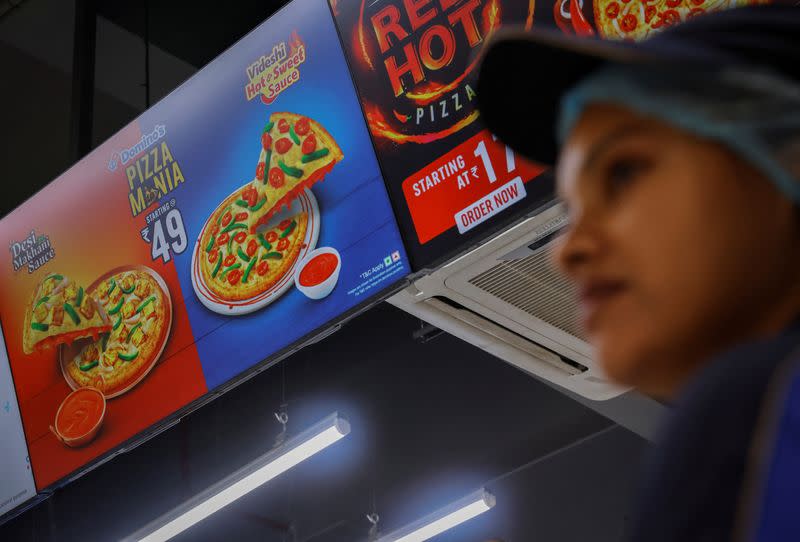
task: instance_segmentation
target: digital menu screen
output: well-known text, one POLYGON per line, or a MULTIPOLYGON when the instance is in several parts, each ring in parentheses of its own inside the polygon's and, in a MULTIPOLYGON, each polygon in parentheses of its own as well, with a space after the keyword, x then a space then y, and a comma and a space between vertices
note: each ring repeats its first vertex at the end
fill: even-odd
POLYGON ((414 268, 421 268, 445 258, 487 232, 494 223, 539 202, 553 193, 549 177, 538 178, 544 168, 526 161, 498 142, 482 123, 476 107, 475 83, 479 53, 489 37, 504 24, 523 24, 529 27, 546 12, 545 18, 552 21, 552 3, 543 9, 538 0, 380 0, 338 0, 331 3, 362 101, 364 110, 414 268))
MULTIPOLYGON (((25 439, 15 444, 22 451, 26 444, 37 489, 54 485, 214 389, 234 382, 245 372, 354 310, 409 274, 410 269, 366 125, 326 0, 297 0, 284 8, 147 112, 143 114, 0 222, 3 250, 0 254, 0 311, 25 439)), ((21 464, 13 469, 23 478, 28 466, 21 464)))
MULTIPOLYGON (((0 456, 3 460, 0 464, 0 518, 37 495, 29 460, 28 453, 6 350, 2 341, 0 340, 0 436, 0 456)), ((4 335, 0 327, 0 339, 4 335)))

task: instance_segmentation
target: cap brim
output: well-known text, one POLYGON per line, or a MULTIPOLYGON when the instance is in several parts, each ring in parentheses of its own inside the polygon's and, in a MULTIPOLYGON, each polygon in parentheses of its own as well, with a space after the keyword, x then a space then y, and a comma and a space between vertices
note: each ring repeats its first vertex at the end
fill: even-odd
MULTIPOLYGON (((642 43, 622 42, 579 37, 545 29, 529 31, 518 29, 505 29, 498 32, 484 48, 477 85, 478 106, 485 125, 505 143, 528 158, 545 165, 554 165, 559 147, 555 138, 555 125, 559 112, 561 95, 603 63, 639 63, 665 60, 664 54, 651 50, 642 43)), ((675 55, 666 55, 671 60, 676 60, 675 55)))

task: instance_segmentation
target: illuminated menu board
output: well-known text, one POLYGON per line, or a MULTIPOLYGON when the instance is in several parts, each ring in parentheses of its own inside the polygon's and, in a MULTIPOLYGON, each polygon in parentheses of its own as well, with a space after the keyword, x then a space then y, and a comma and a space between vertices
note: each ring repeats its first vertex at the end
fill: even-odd
POLYGON ((21 418, 37 489, 53 486, 218 387, 232 383, 266 359, 286 351, 366 303, 408 274, 410 269, 332 16, 325 0, 299 0, 287 6, 0 222, 3 250, 0 254, 0 309, 21 418))

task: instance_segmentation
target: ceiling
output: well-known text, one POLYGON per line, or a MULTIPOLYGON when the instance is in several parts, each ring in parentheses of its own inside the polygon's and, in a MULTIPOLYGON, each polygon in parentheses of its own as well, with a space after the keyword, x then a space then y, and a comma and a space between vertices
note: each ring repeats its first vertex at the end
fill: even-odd
MULTIPOLYGON (((648 443, 576 401, 475 348, 445 334, 425 343, 411 339, 420 322, 383 303, 344 327, 339 333, 289 358, 183 418, 178 425, 55 492, 51 498, 0 528, 1 540, 106 540, 122 538, 271 448, 280 429, 272 414, 287 401, 290 431, 298 432, 336 410, 351 421, 353 433, 330 449, 247 496, 181 536, 180 540, 240 540, 341 542, 366 539, 369 526, 364 514, 377 510, 382 531, 393 530, 484 485, 496 494, 499 502, 493 511, 434 541, 618 541, 623 535, 638 462, 648 443)), ((0 21, 0 60, 24 84, 4 85, 5 125, 21 134, 12 151, 0 156, 2 178, 16 181, 0 183, 0 199, 9 210, 67 166, 69 100, 52 98, 69 94, 69 66, 57 59, 71 44, 69 1, 29 0, 0 21), (46 79, 58 92, 43 97, 30 90, 46 79), (39 53, 23 41, 35 35, 39 53), (42 153, 42 133, 50 135, 42 153), (53 32, 37 30, 42 23, 53 32)), ((195 68, 206 64, 279 7, 283 2, 246 1, 208 7, 193 1, 150 2, 150 38, 155 47, 195 68)), ((98 12, 114 26, 98 42, 108 63, 98 64, 97 83, 114 78, 107 73, 124 49, 131 62, 142 61, 122 38, 108 39, 108 33, 143 35, 144 2, 97 1, 98 12)), ((100 88, 95 131, 106 138, 142 109, 122 92, 100 88)), ((171 80, 166 72, 159 83, 164 90, 174 87, 192 70, 187 68, 171 80)))

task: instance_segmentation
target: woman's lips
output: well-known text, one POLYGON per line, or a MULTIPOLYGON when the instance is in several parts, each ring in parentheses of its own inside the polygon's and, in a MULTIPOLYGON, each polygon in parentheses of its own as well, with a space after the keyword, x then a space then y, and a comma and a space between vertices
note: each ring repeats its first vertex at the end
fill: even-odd
POLYGON ((579 297, 582 311, 582 318, 584 326, 587 331, 591 332, 595 326, 601 309, 611 301, 615 299, 626 290, 626 284, 620 280, 599 279, 585 282, 579 289, 579 297))

